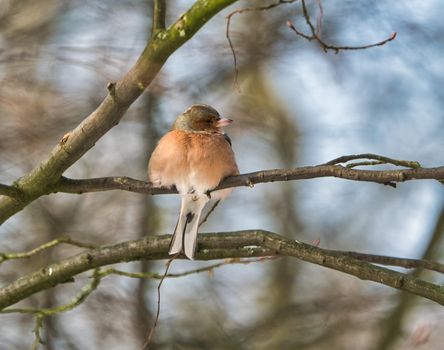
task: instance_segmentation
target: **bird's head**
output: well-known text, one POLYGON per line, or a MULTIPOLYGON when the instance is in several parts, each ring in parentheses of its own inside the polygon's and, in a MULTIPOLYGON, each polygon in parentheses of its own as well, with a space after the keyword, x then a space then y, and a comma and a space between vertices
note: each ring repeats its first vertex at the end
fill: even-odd
POLYGON ((232 120, 227 118, 221 118, 219 114, 215 109, 208 105, 202 104, 195 104, 190 107, 184 112, 178 116, 174 123, 172 128, 173 130, 196 131, 217 132, 221 132, 222 127, 230 125, 232 122, 232 120))

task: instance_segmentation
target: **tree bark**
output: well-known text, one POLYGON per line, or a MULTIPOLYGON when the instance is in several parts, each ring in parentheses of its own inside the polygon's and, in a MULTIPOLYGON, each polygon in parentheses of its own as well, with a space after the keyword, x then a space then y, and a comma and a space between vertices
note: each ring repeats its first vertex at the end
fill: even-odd
MULTIPOLYGON (((284 256, 289 256, 346 273, 364 280, 369 280, 418 295, 444 305, 444 287, 398 272, 359 260, 334 251, 327 250, 286 238, 275 233, 261 230, 203 234, 199 235, 198 244, 197 260, 207 260, 231 258, 271 256, 275 255, 284 256)), ((53 264, 21 278, 0 290, 0 310, 28 297, 33 294, 70 280, 77 274, 106 265, 129 261, 163 259, 168 257, 168 248, 171 237, 169 234, 159 236, 149 236, 142 239, 99 248, 87 251, 53 264)))

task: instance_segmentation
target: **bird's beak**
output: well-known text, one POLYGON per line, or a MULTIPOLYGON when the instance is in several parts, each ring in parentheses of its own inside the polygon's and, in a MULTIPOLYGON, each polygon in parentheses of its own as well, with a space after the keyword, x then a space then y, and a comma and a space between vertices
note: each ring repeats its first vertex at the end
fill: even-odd
POLYGON ((226 118, 222 118, 217 121, 216 125, 218 128, 223 127, 230 125, 233 121, 234 120, 226 118))

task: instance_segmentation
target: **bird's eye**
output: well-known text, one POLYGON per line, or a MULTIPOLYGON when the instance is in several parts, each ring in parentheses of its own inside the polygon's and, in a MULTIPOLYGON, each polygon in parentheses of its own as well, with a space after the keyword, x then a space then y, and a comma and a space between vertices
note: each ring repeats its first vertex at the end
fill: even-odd
POLYGON ((212 119, 208 119, 207 118, 206 123, 211 124, 212 124, 212 119))

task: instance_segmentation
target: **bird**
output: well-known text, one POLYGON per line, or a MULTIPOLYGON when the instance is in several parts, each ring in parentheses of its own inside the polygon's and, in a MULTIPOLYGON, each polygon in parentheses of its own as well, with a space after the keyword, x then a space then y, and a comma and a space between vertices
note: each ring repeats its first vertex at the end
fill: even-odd
POLYGON ((224 133, 222 128, 231 124, 234 120, 227 118, 222 118, 215 108, 205 104, 194 104, 176 118, 170 131, 161 138, 151 155, 148 165, 148 178, 153 187, 176 188, 181 197, 181 204, 179 216, 169 247, 169 255, 175 255, 183 252, 188 259, 194 260, 197 247, 197 236, 200 217, 203 209, 210 199, 217 200, 225 199, 234 189, 229 188, 211 192, 221 181, 227 177, 240 174, 239 172, 230 138, 224 133))

